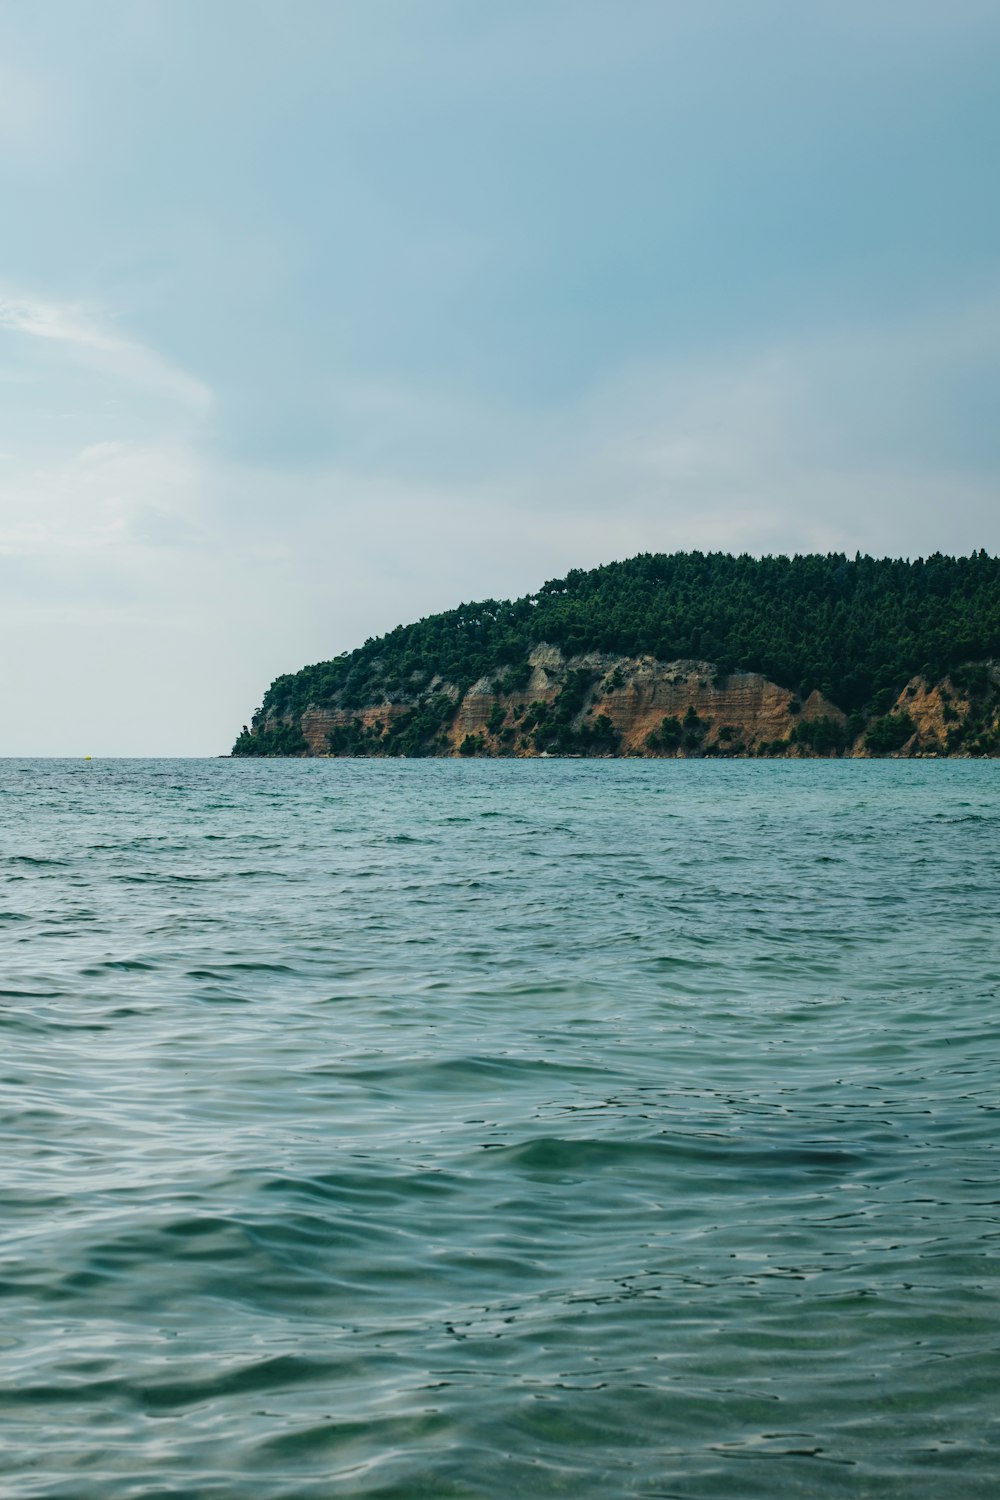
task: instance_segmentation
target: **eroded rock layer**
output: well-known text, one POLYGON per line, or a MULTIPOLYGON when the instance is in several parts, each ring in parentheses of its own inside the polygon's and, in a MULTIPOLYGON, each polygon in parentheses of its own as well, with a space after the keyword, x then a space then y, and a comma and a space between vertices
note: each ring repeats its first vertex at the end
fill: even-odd
POLYGON ((933 685, 917 675, 878 716, 847 715, 816 691, 800 703, 792 692, 755 673, 720 673, 711 662, 689 659, 664 662, 649 656, 626 657, 594 653, 565 658, 557 647, 541 643, 518 670, 482 677, 461 694, 456 686, 435 678, 414 696, 352 708, 310 705, 296 718, 270 716, 254 727, 254 734, 289 736, 301 731, 301 743, 285 752, 313 755, 460 755, 517 756, 555 755, 700 757, 849 755, 938 756, 1000 754, 1000 662, 979 663, 933 685))

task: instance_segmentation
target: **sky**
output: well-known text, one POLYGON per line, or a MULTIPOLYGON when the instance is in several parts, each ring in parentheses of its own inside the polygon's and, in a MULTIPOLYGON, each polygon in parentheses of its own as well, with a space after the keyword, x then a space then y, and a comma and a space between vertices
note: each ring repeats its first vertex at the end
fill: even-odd
POLYGON ((211 755, 225 753, 273 678, 462 600, 520 595, 565 572, 652 550, 839 551, 910 556, 1000 549, 1000 5, 976 0, 307 0, 0 0, 0 755, 211 755))

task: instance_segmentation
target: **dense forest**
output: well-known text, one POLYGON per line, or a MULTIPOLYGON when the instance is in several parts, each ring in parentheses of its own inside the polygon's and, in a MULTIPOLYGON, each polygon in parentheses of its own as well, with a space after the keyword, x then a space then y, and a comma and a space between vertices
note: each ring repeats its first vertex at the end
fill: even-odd
POLYGON ((442 680, 462 691, 486 673, 517 674, 532 647, 542 641, 559 646, 567 657, 593 651, 670 659, 693 658, 714 662, 719 672, 754 671, 805 696, 815 688, 846 712, 882 709, 915 672, 935 681, 960 663, 1000 655, 1000 560, 981 551, 967 557, 932 556, 911 561, 831 554, 755 558, 718 553, 646 554, 548 582, 536 593, 511 602, 491 600, 465 605, 394 630, 346 654, 274 680, 256 717, 294 720, 309 703, 350 709, 412 696, 442 680))

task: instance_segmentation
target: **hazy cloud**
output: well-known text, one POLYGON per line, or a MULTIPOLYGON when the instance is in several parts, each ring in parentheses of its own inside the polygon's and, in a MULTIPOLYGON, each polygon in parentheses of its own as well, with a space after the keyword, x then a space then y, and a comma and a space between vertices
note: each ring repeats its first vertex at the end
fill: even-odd
POLYGON ((0 329, 68 346, 70 351, 102 371, 118 379, 137 384, 198 411, 205 412, 213 399, 208 387, 142 344, 122 337, 75 305, 0 293, 0 329))

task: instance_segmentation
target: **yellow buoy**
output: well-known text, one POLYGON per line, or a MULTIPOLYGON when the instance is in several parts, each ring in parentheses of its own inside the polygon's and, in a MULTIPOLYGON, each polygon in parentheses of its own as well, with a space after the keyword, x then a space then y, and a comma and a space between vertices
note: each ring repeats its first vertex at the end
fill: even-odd
POLYGON ((85 762, 86 761, 91 761, 92 757, 88 755, 84 757, 85 762))

